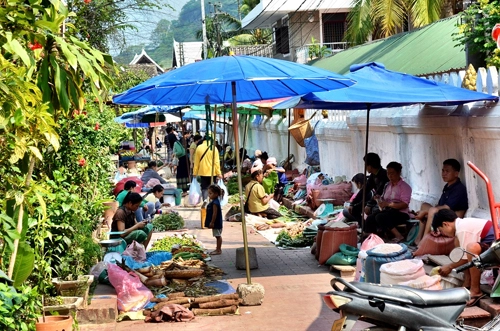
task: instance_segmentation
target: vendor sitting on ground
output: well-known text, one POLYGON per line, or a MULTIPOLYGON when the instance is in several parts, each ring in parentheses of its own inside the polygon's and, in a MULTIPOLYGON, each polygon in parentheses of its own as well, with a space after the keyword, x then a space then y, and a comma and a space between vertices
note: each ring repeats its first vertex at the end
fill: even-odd
POLYGON ((273 198, 274 194, 266 194, 264 188, 261 184, 264 178, 263 174, 262 169, 257 168, 253 168, 251 175, 252 180, 247 184, 245 188, 247 200, 245 204, 247 207, 250 213, 261 217, 265 217, 269 219, 274 219, 280 217, 281 215, 279 212, 271 208, 268 203, 273 198))
MULTIPOLYGON (((129 192, 134 192, 137 185, 138 184, 134 181, 130 180, 126 182, 125 181, 124 188, 116 197, 116 201, 118 202, 119 206, 122 206, 125 198, 129 192)), ((135 212, 136 219, 138 222, 142 222, 146 217, 147 219, 148 212, 149 210, 154 208, 154 205, 143 200, 143 201, 140 206, 135 212)))
POLYGON ((235 156, 231 147, 232 146, 226 146, 225 150, 224 159, 224 163, 226 168, 232 169, 233 166, 235 162, 235 156))
POLYGON ((148 214, 152 215, 157 214, 162 214, 161 207, 170 207, 170 203, 163 203, 159 200, 163 198, 164 192, 164 187, 161 185, 155 185, 143 198, 146 202, 151 203, 154 208, 153 207, 151 212, 148 208, 148 214))
POLYGON ((128 177, 132 177, 135 176, 139 177, 140 175, 139 169, 136 166, 136 162, 134 161, 128 161, 126 165, 127 165, 127 173, 128 177))
MULTIPOLYGON (((432 225, 433 229, 448 237, 454 237, 459 246, 471 254, 465 254, 461 261, 453 263, 440 267, 439 274, 446 277, 453 269, 471 261, 474 256, 472 254, 479 255, 488 249, 491 245, 495 238, 493 223, 489 220, 473 218, 459 218, 455 212, 449 209, 441 209, 433 216, 432 225)), ((485 297, 480 288, 481 271, 475 267, 473 267, 464 271, 465 279, 463 286, 467 288, 470 287, 470 293, 471 299, 467 302, 467 306, 473 306, 477 304, 481 298, 485 297)))
POLYGON ((130 245, 134 240, 139 243, 143 244, 146 249, 153 233, 153 226, 145 221, 137 222, 135 216, 135 211, 139 209, 143 199, 138 193, 130 192, 124 198, 122 206, 120 206, 113 217, 112 228, 112 232, 124 232, 118 236, 125 240, 130 245))
POLYGON ((270 157, 267 161, 267 165, 268 165, 272 166, 272 170, 276 171, 279 179, 279 183, 283 184, 287 184, 288 182, 285 172, 286 172, 284 168, 280 166, 279 168, 277 165, 277 159, 274 157, 270 157))
POLYGON ((349 204, 349 207, 343 210, 343 216, 349 221, 354 222, 358 222, 359 228, 361 228, 362 224, 361 214, 362 212, 362 198, 364 179, 364 173, 357 173, 350 181, 354 183, 358 190, 358 192, 353 195, 349 204))
POLYGON ((418 246, 423 236, 431 232, 431 222, 427 222, 427 219, 432 220, 435 213, 442 209, 451 209, 460 217, 464 217, 465 213, 468 208, 468 200, 466 188, 459 178, 459 175, 461 167, 460 163, 455 159, 448 159, 443 162, 442 172, 441 176, 446 185, 444 186, 442 194, 439 200, 438 205, 434 207, 427 203, 423 203, 420 210, 417 214, 415 218, 419 220, 420 222, 419 232, 415 241, 418 246))
POLYGON ((384 188, 386 183, 389 181, 386 170, 382 168, 381 164, 381 160, 378 154, 374 153, 368 153, 363 159, 366 164, 366 170, 369 174, 366 183, 365 198, 365 202, 364 211, 367 215, 371 214, 373 209, 377 209, 376 207, 377 203, 374 198, 375 195, 382 196, 384 188))
POLYGON ((247 150, 242 148, 240 148, 239 153, 240 153, 241 171, 242 175, 248 174, 250 171, 252 167, 252 162, 250 158, 247 154, 247 150))
POLYGON ((127 178, 126 169, 122 166, 120 166, 115 174, 114 180, 113 180, 115 185, 121 180, 125 178, 127 178))
MULTIPOLYGON (((141 177, 141 180, 143 183, 145 187, 146 185, 150 179, 154 178, 159 180, 161 184, 167 184, 167 181, 160 176, 157 171, 158 167, 156 161, 150 161, 148 164, 148 168, 146 169, 141 177)), ((143 187, 143 191, 147 191, 150 189, 144 188, 143 187)))
POLYGON ((405 239, 397 229, 396 226, 403 224, 409 220, 409 211, 408 207, 411 199, 412 188, 401 178, 401 173, 402 167, 400 163, 396 162, 390 162, 387 166, 387 175, 390 181, 385 185, 382 196, 374 196, 379 208, 374 208, 373 212, 367 217, 365 224, 365 233, 376 233, 378 228, 385 232, 389 230, 394 237, 391 241, 393 243, 400 243, 405 239))

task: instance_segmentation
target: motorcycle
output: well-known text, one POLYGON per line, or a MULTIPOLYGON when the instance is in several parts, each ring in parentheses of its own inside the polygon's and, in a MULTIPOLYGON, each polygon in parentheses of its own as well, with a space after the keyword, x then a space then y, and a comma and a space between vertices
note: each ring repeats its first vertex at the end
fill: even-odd
MULTIPOLYGON (((466 330, 483 331, 500 330, 500 314, 481 328, 464 325, 462 320, 456 321, 465 308, 470 296, 469 290, 462 288, 456 288, 437 291, 420 290, 405 286, 376 284, 355 282, 350 283, 340 278, 335 277, 330 282, 334 291, 329 292, 322 298, 326 305, 331 309, 341 314, 341 318, 335 321, 332 327, 332 331, 351 331, 359 319, 377 326, 366 330, 466 330), (343 289, 339 288, 339 284, 344 285, 343 289)), ((478 256, 474 255, 471 261, 455 269, 456 272, 462 272, 471 267, 475 267, 481 270, 500 266, 500 241, 496 241, 490 248, 478 256)), ((456 247, 450 255, 450 259, 454 262, 459 261, 466 254, 473 254, 456 247)), ((495 283, 493 290, 499 284, 495 283)))

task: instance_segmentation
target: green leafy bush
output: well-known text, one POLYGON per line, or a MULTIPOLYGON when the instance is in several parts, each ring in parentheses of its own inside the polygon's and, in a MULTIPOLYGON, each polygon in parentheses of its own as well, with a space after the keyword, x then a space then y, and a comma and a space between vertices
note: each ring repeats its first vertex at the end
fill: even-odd
POLYGON ((36 287, 32 288, 23 286, 19 289, 19 293, 16 289, 0 282, 0 329, 6 331, 28 331, 35 330, 35 324, 39 315, 41 315, 42 310, 41 301, 36 287))
POLYGON ((495 24, 500 23, 500 0, 482 0, 477 2, 472 2, 470 6, 462 13, 458 23, 459 33, 454 35, 455 40, 459 42, 462 46, 468 45, 469 51, 482 54, 486 61, 486 65, 500 67, 500 51, 497 47, 496 41, 490 35, 495 24))

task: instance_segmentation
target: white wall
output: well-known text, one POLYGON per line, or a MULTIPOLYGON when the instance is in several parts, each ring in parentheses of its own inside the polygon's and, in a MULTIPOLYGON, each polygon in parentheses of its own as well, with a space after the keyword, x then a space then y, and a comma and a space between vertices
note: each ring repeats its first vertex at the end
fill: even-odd
MULTIPOLYGON (((403 166, 403 176, 413 189, 411 208, 418 209, 422 202, 436 203, 441 193, 444 183, 441 178, 442 162, 448 158, 456 158, 462 165, 461 178, 467 187, 470 207, 467 214, 482 217, 489 217, 488 203, 485 182, 466 165, 466 161, 471 161, 487 175, 492 183, 495 196, 500 200, 500 105, 481 102, 455 107, 425 107, 418 105, 397 108, 374 110, 370 111, 369 152, 377 152, 381 156, 383 166, 392 161, 400 162, 403 166)), ((355 174, 363 171, 363 157, 365 150, 366 111, 329 111, 328 119, 322 119, 321 112, 316 113, 311 123, 321 120, 316 129, 319 145, 322 171, 332 176, 345 175, 350 178, 355 174)), ((257 148, 268 152, 269 156, 276 156, 280 162, 286 157, 288 136, 288 120, 276 115, 272 118, 258 122, 254 121, 248 134, 252 138, 247 145, 250 154, 257 148)), ((478 90, 498 95, 498 77, 495 68, 478 72, 478 90)), ((305 148, 298 146, 292 136, 290 150, 295 156, 294 166, 302 170, 305 166, 305 148)), ((459 87, 463 72, 430 77, 459 87)), ((316 110, 307 110, 306 118, 312 117, 316 110)))

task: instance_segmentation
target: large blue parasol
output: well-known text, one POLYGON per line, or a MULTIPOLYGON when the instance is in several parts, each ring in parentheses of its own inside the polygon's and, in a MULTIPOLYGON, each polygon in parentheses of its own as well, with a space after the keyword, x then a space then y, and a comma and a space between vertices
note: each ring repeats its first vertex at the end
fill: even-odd
MULTIPOLYGON (((292 62, 261 57, 249 56, 224 56, 190 64, 153 78, 112 98, 114 103, 132 105, 183 105, 232 104, 233 129, 235 142, 235 151, 239 150, 238 121, 236 103, 241 102, 250 102, 302 95, 310 92, 325 91, 348 87, 354 84, 352 80, 332 72, 317 68, 292 62)), ((240 199, 243 239, 246 264, 247 283, 251 285, 247 235, 243 200, 240 199)), ((235 153, 238 176, 239 196, 243 195, 241 176, 241 162, 239 153, 235 153)))
POLYGON ((371 63, 357 64, 351 66, 350 71, 346 76, 358 82, 352 88, 325 92, 313 92, 300 97, 295 97, 275 105, 275 109, 297 108, 316 109, 357 110, 366 109, 369 103, 370 109, 394 107, 422 103, 445 106, 459 105, 470 102, 485 100, 497 101, 498 97, 453 86, 398 72, 387 70, 383 64, 372 62, 371 63))
MULTIPOLYGON (((445 106, 458 105, 481 100, 498 101, 498 97, 453 86, 398 72, 387 70, 383 64, 374 62, 360 64, 350 66, 350 73, 345 76, 357 81, 357 84, 348 89, 325 92, 309 93, 301 97, 294 97, 275 105, 273 108, 278 109, 295 108, 318 109, 355 110, 367 109, 367 116, 365 142, 365 159, 368 152, 370 110, 376 108, 387 108, 422 103, 445 106)), ((363 189, 363 206, 365 197, 366 177, 363 189)))
POLYGON ((296 96, 316 91, 326 91, 350 86, 354 83, 345 77, 329 71, 293 62, 253 56, 224 56, 190 64, 150 79, 114 97, 113 102, 118 104, 137 105, 206 105, 206 96, 209 96, 208 104, 228 104, 233 102, 233 93, 231 83, 236 81, 236 102, 245 102, 265 100, 291 96, 296 96))

